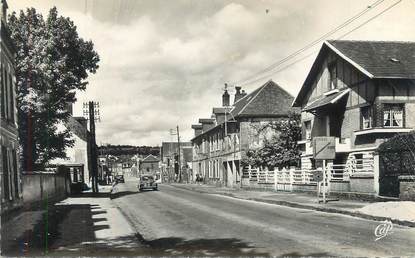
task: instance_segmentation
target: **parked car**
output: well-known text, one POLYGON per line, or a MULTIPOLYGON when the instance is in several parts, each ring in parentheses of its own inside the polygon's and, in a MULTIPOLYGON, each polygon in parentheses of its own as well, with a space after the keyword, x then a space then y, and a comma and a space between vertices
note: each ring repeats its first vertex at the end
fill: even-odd
POLYGON ((118 183, 125 183, 124 176, 122 175, 116 175, 115 178, 115 182, 118 183))
POLYGON ((144 176, 140 176, 138 187, 140 191, 146 190, 147 189, 154 190, 158 190, 158 185, 155 179, 152 175, 142 175, 144 176))

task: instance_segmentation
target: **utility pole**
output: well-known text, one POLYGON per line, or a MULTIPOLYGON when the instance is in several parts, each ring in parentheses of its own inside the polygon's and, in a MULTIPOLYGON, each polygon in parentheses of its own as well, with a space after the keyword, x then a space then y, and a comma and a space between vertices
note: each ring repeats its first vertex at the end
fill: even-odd
POLYGON ((179 127, 177 124, 177 132, 178 148, 178 162, 179 182, 182 182, 182 178, 181 165, 180 144, 180 142, 179 127))
POLYGON ((99 192, 98 185, 98 166, 97 161, 98 163, 97 150, 95 130, 95 120, 100 120, 99 115, 99 102, 89 101, 88 103, 84 103, 84 115, 86 116, 90 116, 88 117, 90 124, 90 149, 92 180, 92 189, 93 193, 97 193, 99 192))

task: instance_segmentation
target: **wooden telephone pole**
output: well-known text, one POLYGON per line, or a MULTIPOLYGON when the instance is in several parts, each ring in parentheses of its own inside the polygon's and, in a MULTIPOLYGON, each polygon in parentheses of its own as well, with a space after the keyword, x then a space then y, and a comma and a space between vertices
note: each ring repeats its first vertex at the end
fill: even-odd
POLYGON ((88 103, 84 103, 84 115, 88 117, 90 125, 90 137, 89 141, 90 147, 90 152, 89 154, 91 158, 90 159, 91 164, 90 169, 91 167, 91 173, 92 189, 93 193, 97 193, 99 192, 98 185, 98 163, 97 148, 96 141, 95 126, 95 122, 96 120, 100 121, 99 114, 99 102, 89 101, 88 103))

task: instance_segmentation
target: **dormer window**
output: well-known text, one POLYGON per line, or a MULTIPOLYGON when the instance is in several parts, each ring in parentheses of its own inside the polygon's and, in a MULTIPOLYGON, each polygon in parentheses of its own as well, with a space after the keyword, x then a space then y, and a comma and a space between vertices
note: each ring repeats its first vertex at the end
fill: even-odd
POLYGON ((336 89, 337 87, 337 69, 336 62, 333 62, 328 65, 329 75, 329 80, 330 86, 329 84, 330 90, 336 89))

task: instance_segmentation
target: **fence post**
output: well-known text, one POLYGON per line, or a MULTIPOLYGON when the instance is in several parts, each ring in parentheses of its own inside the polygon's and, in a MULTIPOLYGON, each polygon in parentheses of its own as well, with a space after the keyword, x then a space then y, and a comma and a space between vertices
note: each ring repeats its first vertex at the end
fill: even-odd
POLYGON ((286 169, 284 168, 283 167, 280 171, 279 169, 279 173, 281 173, 282 183, 281 181, 283 188, 284 192, 286 189, 287 182, 286 177, 286 169))
POLYGON ((265 171, 265 182, 267 185, 268 181, 268 168, 265 168, 264 173, 265 171))
POLYGON ((274 191, 277 191, 278 190, 277 186, 278 184, 277 171, 275 167, 273 171, 274 175, 274 191))
POLYGON ((294 175, 294 169, 292 168, 289 169, 290 181, 290 189, 291 193, 293 191, 294 175))
POLYGON ((333 163, 331 162, 327 162, 327 166, 326 166, 325 170, 327 174, 326 181, 327 179, 327 193, 330 194, 331 188, 331 184, 333 169, 334 169, 333 167, 333 163))
POLYGON ((251 180, 251 165, 249 165, 248 168, 248 176, 250 182, 251 180))
POLYGON ((301 181, 305 186, 306 181, 306 177, 305 170, 302 169, 301 172, 301 181))
POLYGON ((372 158, 374 158, 373 163, 374 182, 374 191, 378 196, 379 194, 379 181, 380 163, 379 155, 378 153, 372 158))

